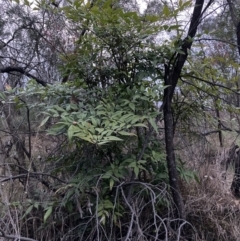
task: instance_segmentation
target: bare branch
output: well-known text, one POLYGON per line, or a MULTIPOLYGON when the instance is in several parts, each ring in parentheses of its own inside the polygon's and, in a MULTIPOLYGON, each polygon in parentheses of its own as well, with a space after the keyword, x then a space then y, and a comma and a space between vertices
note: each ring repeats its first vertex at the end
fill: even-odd
POLYGON ((221 84, 216 83, 209 81, 206 80, 198 77, 196 76, 190 75, 188 74, 183 77, 188 77, 196 79, 208 84, 211 86, 217 87, 216 86, 227 90, 231 91, 236 94, 239 95, 240 95, 238 91, 239 90, 235 90, 233 89, 228 87, 221 84))
POLYGON ((24 75, 37 81, 37 82, 43 86, 47 86, 47 82, 46 82, 31 74, 24 69, 25 68, 14 66, 10 66, 8 67, 2 68, 0 69, 0 73, 5 73, 18 72, 24 75))
POLYGON ((220 42, 230 45, 234 47, 235 47, 239 46, 233 43, 229 43, 231 42, 222 39, 212 38, 198 38, 200 39, 196 39, 194 40, 199 42, 204 41, 213 41, 220 42))
POLYGON ((10 239, 22 241, 37 241, 37 240, 29 238, 16 236, 14 235, 9 235, 5 234, 5 233, 1 228, 0 231, 0 237, 2 237, 6 239, 10 239))
POLYGON ((59 181, 63 183, 67 183, 66 182, 57 177, 50 174, 44 173, 32 173, 28 172, 30 173, 15 175, 17 176, 10 176, 6 178, 0 180, 0 184, 1 183, 17 179, 24 178, 28 178, 28 176, 33 177, 35 177, 41 175, 48 176, 59 181))

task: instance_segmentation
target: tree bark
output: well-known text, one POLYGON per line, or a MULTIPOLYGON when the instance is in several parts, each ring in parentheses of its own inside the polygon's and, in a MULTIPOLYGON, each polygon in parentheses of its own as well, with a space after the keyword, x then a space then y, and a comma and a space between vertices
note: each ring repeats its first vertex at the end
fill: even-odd
POLYGON ((220 112, 218 108, 218 106, 216 100, 217 99, 214 99, 215 111, 218 123, 218 134, 220 147, 223 147, 223 136, 222 132, 221 128, 222 130, 222 125, 221 121, 220 112))
MULTIPOLYGON (((240 154, 239 149, 235 154, 234 163, 235 161, 235 170, 233 179, 231 187, 231 190, 234 196, 238 198, 240 198, 240 154)), ((227 0, 227 1, 229 8, 229 9, 233 23, 236 29, 237 44, 239 56, 240 56, 240 18, 237 17, 237 11, 234 6, 234 5, 231 0, 227 0)), ((239 96, 236 97, 239 98, 239 96)))
POLYGON ((181 49, 185 54, 175 53, 176 57, 170 59, 169 63, 165 65, 164 83, 167 87, 164 91, 163 105, 162 105, 161 109, 163 109, 165 130, 165 136, 166 150, 168 170, 169 180, 170 185, 174 203, 177 209, 176 217, 181 219, 185 219, 184 205, 180 190, 176 163, 174 150, 174 146, 173 137, 174 139, 173 128, 172 101, 174 93, 176 87, 183 67, 188 55, 188 51, 189 51, 192 45, 193 37, 196 35, 197 29, 201 21, 202 14, 204 13, 206 9, 210 6, 213 1, 211 0, 208 3, 205 9, 203 10, 204 0, 196 0, 190 25, 187 37, 183 41, 179 41, 181 49))
POLYGON ((236 198, 240 198, 240 153, 239 148, 235 150, 234 155, 234 163, 235 169, 234 176, 231 186, 231 190, 233 194, 236 198))

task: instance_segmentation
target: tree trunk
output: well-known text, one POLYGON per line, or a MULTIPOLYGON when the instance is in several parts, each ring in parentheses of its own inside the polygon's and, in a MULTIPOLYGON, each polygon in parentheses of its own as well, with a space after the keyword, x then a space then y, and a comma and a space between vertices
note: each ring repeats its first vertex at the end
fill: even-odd
POLYGON ((168 170, 169 180, 170 185, 174 203, 177 209, 176 216, 177 218, 184 219, 185 217, 183 201, 181 194, 178 180, 178 176, 176 163, 174 150, 173 133, 173 125, 172 106, 171 106, 175 88, 176 88, 181 72, 188 55, 188 52, 191 48, 192 44, 192 40, 196 34, 198 26, 200 22, 203 13, 210 5, 214 1, 210 0, 204 10, 203 9, 204 0, 196 0, 190 25, 187 37, 182 41, 178 41, 182 44, 179 46, 184 53, 177 53, 175 58, 171 58, 168 64, 165 65, 164 82, 165 86, 167 86, 164 91, 163 105, 162 105, 161 109, 163 109, 164 117, 165 134, 166 150, 168 170))
POLYGON ((171 105, 167 105, 164 109, 164 114, 165 132, 166 154, 167 152, 167 162, 169 177, 169 181, 171 188, 173 198, 174 202, 177 208, 177 217, 184 219, 185 217, 184 206, 181 194, 180 189, 177 170, 175 157, 173 139, 173 118, 172 114, 171 105))
MULTIPOLYGON (((240 159, 240 155, 239 150, 238 150, 234 159, 235 163, 235 171, 234 176, 231 187, 231 190, 235 196, 235 197, 240 198, 240 159)), ((231 0, 227 0, 231 16, 231 18, 236 29, 237 44, 239 56, 240 56, 240 18, 236 16, 238 16, 238 11, 235 7, 231 0)), ((237 98, 239 98, 238 96, 237 98)))
POLYGON ((219 139, 220 147, 223 147, 223 137, 221 129, 222 127, 220 116, 220 112, 217 105, 216 100, 214 100, 215 104, 215 110, 218 123, 218 135, 219 139))
POLYGON ((240 148, 236 149, 234 159, 235 165, 235 169, 234 176, 231 187, 231 190, 233 194, 236 198, 240 198, 240 153, 239 149, 240 148))

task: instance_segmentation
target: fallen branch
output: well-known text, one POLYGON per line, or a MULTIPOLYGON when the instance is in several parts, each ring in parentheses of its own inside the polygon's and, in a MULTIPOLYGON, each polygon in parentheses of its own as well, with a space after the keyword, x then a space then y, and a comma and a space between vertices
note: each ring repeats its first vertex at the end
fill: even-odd
POLYGON ((25 174, 21 174, 14 176, 10 176, 0 180, 0 183, 6 182, 12 180, 23 178, 34 177, 41 175, 43 175, 48 176, 57 180, 63 183, 67 183, 66 182, 62 180, 57 177, 50 174, 44 173, 27 173, 25 174))
POLYGON ((5 234, 5 233, 1 228, 0 231, 0 237, 2 237, 6 239, 11 239, 21 241, 37 241, 37 240, 29 238, 16 236, 14 235, 9 235, 5 234))

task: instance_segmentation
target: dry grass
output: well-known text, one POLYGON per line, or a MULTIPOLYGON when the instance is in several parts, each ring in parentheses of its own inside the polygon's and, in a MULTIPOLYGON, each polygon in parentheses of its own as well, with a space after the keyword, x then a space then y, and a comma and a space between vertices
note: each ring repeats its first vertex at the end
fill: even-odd
MULTIPOLYGON (((240 241, 240 200, 238 200, 231 194, 230 189, 233 176, 233 168, 229 169, 224 179, 225 169, 225 162, 229 148, 234 142, 238 144, 238 135, 231 136, 229 133, 224 133, 224 137, 226 148, 219 148, 219 144, 217 135, 213 135, 209 138, 199 136, 182 135, 178 133, 175 142, 177 149, 176 153, 179 158, 186 163, 189 168, 196 172, 199 178, 200 182, 198 183, 193 180, 189 183, 185 183, 183 189, 183 193, 186 211, 187 221, 191 223, 195 231, 188 240, 205 241, 240 241)), ((21 235, 27 237, 31 236, 29 229, 38 230, 38 223, 39 217, 33 213, 28 217, 28 221, 21 219, 28 207, 27 202, 28 198, 21 184, 16 181, 12 181, 0 187, 0 194, 2 198, 0 205, 2 221, 0 228, 7 234, 21 235), (14 202, 16 206, 12 205, 14 202)), ((32 159, 43 172, 46 168, 46 164, 39 165, 37 158, 40 154, 44 158, 51 154, 58 146, 58 139, 38 135, 32 138, 32 159), (49 153, 47 148, 51 149, 49 153)), ((42 185, 35 182, 31 182, 32 187, 28 189, 41 190, 40 194, 37 192, 39 203, 47 202, 49 198, 42 189, 42 185)), ((45 240, 49 231, 49 238, 51 233, 51 229, 55 228, 54 224, 47 229, 38 231, 39 240, 45 240)), ((10 171, 7 175, 14 175, 10 171)), ((152 209, 149 213, 153 213, 152 209)))
MULTIPOLYGON (((216 241, 214 240, 223 241, 240 241, 240 200, 237 200, 232 194, 230 190, 231 184, 233 177, 233 169, 231 166, 226 174, 225 163, 229 148, 220 148, 215 145, 211 145, 207 139, 204 143, 202 139, 200 144, 196 141, 187 147, 177 152, 178 154, 185 161, 190 168, 196 172, 199 178, 199 183, 193 181, 185 185, 184 194, 184 198, 186 209, 187 220, 195 227, 197 235, 193 240, 202 241, 216 241)), ((233 144, 230 142, 229 146, 233 144)))

